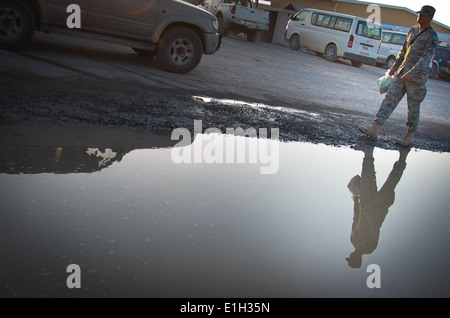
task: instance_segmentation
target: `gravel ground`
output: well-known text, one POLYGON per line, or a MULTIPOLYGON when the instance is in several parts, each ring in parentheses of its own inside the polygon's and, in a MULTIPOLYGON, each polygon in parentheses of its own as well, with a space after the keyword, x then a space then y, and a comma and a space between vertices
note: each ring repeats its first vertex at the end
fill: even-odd
MULTIPOLYGON (((13 121, 83 126, 101 126, 127 128, 141 130, 171 130, 178 127, 193 129, 194 120, 202 120, 204 129, 211 127, 220 128, 224 133, 226 128, 279 128, 281 140, 310 142, 336 146, 375 145, 380 148, 397 149, 394 141, 404 133, 405 101, 396 110, 376 142, 362 136, 357 129, 357 125, 369 125, 382 97, 374 90, 374 80, 383 74, 384 70, 366 65, 359 69, 353 68, 346 62, 330 63, 315 55, 292 51, 282 46, 266 43, 254 44, 239 40, 226 38, 220 51, 211 56, 205 56, 198 68, 188 75, 171 74, 162 71, 157 62, 133 54, 130 49, 78 40, 68 42, 67 38, 38 35, 29 49, 19 52, 0 51, 0 120, 9 122, 13 121), (236 52, 244 52, 235 60, 236 52)), ((449 117, 448 113, 449 83, 434 80, 429 82, 427 99, 424 103, 421 125, 414 148, 444 152, 450 151, 449 117)))

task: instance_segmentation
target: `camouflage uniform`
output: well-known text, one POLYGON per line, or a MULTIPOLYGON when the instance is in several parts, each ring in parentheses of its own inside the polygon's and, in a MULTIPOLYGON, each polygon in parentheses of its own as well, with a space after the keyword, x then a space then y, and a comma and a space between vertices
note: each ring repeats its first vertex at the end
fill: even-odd
POLYGON ((420 111, 420 105, 427 93, 426 84, 428 77, 428 67, 430 62, 434 55, 437 44, 438 36, 434 29, 431 28, 420 35, 420 37, 410 46, 411 41, 415 39, 420 31, 419 26, 417 25, 410 29, 410 30, 401 50, 400 51, 394 64, 391 69, 398 72, 397 73, 376 115, 375 121, 382 125, 387 120, 405 94, 407 94, 408 113, 406 126, 407 125, 409 131, 416 131, 418 127, 420 111), (410 74, 411 80, 405 83, 401 78, 404 74, 410 74))

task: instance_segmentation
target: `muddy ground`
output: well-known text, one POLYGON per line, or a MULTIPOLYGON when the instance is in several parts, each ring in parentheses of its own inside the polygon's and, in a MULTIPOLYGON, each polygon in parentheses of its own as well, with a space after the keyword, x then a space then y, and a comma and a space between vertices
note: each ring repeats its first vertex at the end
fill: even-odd
MULTIPOLYGON (((218 128, 225 133, 225 128, 279 128, 280 140, 309 142, 337 146, 354 146, 368 144, 387 149, 396 149, 395 140, 405 132, 404 113, 392 117, 384 128, 378 141, 373 141, 365 137, 357 130, 357 126, 370 124, 380 96, 376 96, 377 100, 369 102, 371 109, 359 109, 355 106, 345 107, 329 103, 320 83, 316 84, 316 92, 308 88, 308 93, 294 100, 291 92, 282 92, 274 85, 273 92, 265 88, 258 93, 257 88, 268 84, 262 77, 256 88, 248 79, 239 83, 239 89, 224 83, 230 83, 224 76, 227 66, 219 64, 229 60, 229 56, 238 46, 256 48, 258 44, 252 44, 236 39, 225 39, 223 48, 215 55, 204 57, 199 67, 189 75, 168 74, 160 69, 156 61, 151 61, 150 70, 144 79, 133 77, 144 62, 140 60, 124 71, 121 64, 131 60, 132 53, 119 51, 107 64, 96 54, 92 60, 89 56, 91 51, 81 45, 65 53, 64 39, 56 39, 62 43, 56 45, 46 38, 38 38, 27 51, 15 53, 3 51, 0 66, 0 120, 4 122, 27 122, 82 126, 99 126, 128 128, 142 131, 151 130, 172 130, 179 127, 193 129, 194 120, 203 120, 203 129, 211 127, 218 128), (104 65, 133 76, 112 75, 91 71, 93 65, 97 65, 100 71, 104 65), (56 60, 60 56, 72 58, 85 68, 56 60), (211 76, 203 86, 200 82, 204 76, 211 76), (234 103, 222 102, 223 98, 234 100, 234 103), (213 97, 217 99, 209 100, 197 96, 213 97), (213 69, 214 65, 219 69, 216 73, 213 69), (220 80, 225 86, 225 90, 220 85, 220 80)), ((418 149, 445 152, 450 152, 450 132, 447 115, 448 99, 443 95, 436 103, 447 103, 442 112, 423 117, 414 147, 418 149)), ((275 49, 279 54, 296 55, 308 59, 305 63, 317 62, 324 66, 341 68, 346 72, 356 72, 360 74, 372 74, 371 80, 385 71, 365 64, 360 70, 343 63, 329 63, 318 57, 299 52, 294 52, 282 47, 264 43, 261 55, 275 49)), ((252 60, 262 67, 263 61, 253 55, 252 60)), ((235 79, 240 77, 237 69, 229 78, 235 79)), ((92 48, 97 51, 106 50, 103 46, 92 48)), ((241 69, 242 77, 251 76, 241 69)), ((447 87, 448 83, 438 83, 439 87, 447 87)), ((439 93, 429 98, 434 102, 439 93)), ((247 59, 246 66, 252 68, 247 59)))

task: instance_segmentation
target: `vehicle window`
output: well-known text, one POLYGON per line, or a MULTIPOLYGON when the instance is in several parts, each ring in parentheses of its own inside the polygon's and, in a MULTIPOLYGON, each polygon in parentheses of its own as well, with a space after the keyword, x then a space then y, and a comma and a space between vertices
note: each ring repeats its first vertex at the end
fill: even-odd
POLYGON ((322 18, 321 26, 328 27, 329 22, 330 22, 331 17, 329 16, 324 16, 323 20, 322 18))
POLYGON ((444 60, 444 65, 449 58, 450 56, 450 50, 447 48, 442 48, 438 47, 436 50, 435 57, 434 59, 439 61, 440 60, 444 60))
POLYGON ((384 33, 382 38, 382 42, 384 43, 388 43, 390 40, 392 36, 392 34, 390 33, 384 33))
POLYGON ((319 14, 317 17, 317 18, 314 24, 318 26, 320 26, 324 17, 322 14, 319 14))
POLYGON ((299 12, 296 16, 295 15, 293 19, 297 21, 305 21, 307 18, 309 14, 309 11, 303 11, 299 12))
POLYGON ((352 24, 352 20, 350 19, 344 19, 344 21, 341 28, 342 31, 349 32, 351 28, 352 24))
POLYGON ((346 32, 349 32, 352 24, 352 20, 351 19, 341 18, 337 18, 335 23, 333 27, 334 29, 346 32))
POLYGON ((331 17, 328 27, 330 28, 334 28, 334 27, 337 17, 331 17))
POLYGON ((394 35, 391 41, 394 44, 402 45, 404 42, 406 38, 406 35, 403 35, 397 34, 395 35, 394 35))
POLYGON ((345 19, 341 18, 338 18, 335 23, 334 28, 335 29, 340 30, 342 26, 343 20, 345 19))
POLYGON ((356 34, 361 36, 378 40, 381 38, 382 29, 381 26, 377 25, 373 23, 368 23, 364 21, 359 21, 358 24, 356 31, 356 34))
POLYGON ((346 32, 349 32, 352 24, 352 20, 347 18, 342 18, 329 15, 320 14, 318 13, 314 13, 311 18, 311 23, 314 25, 328 28, 346 32))
POLYGON ((231 4, 242 6, 247 7, 247 6, 251 8, 251 3, 248 3, 247 0, 224 0, 224 3, 233 3, 231 4))
POLYGON ((317 20, 318 15, 319 14, 315 13, 312 15, 311 22, 314 26, 315 25, 317 20))

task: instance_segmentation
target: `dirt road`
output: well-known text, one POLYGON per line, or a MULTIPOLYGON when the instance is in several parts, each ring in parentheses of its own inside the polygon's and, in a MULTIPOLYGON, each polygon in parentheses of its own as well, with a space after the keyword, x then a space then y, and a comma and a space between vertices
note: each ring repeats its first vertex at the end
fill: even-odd
MULTIPOLYGON (((281 139, 287 141, 305 141, 337 146, 350 146, 373 142, 361 136, 355 127, 370 123, 383 97, 376 91, 375 80, 384 74, 385 70, 367 65, 357 69, 344 61, 331 63, 318 56, 302 52, 296 52, 282 46, 268 43, 249 43, 238 38, 225 38, 220 51, 211 56, 204 56, 198 68, 188 75, 171 74, 162 70, 155 59, 138 56, 130 49, 112 45, 52 35, 37 34, 30 47, 20 52, 0 51, 0 120, 13 121, 121 127, 144 130, 171 130, 177 127, 193 128, 194 120, 203 120, 203 128, 213 127, 221 129, 237 127, 248 128, 279 128, 281 139)), ((428 96, 422 105, 421 124, 414 146, 419 149, 448 152, 450 148, 449 83, 430 79, 428 86, 428 96)), ((376 143, 378 147, 389 149, 396 148, 394 141, 405 132, 406 97, 393 114, 376 143)))

